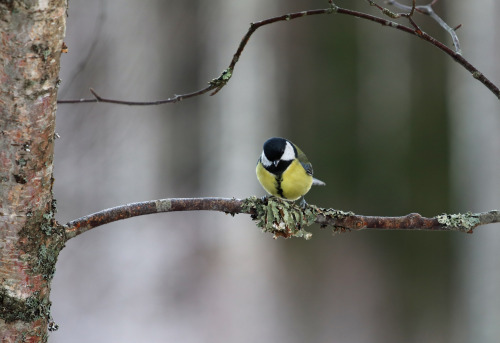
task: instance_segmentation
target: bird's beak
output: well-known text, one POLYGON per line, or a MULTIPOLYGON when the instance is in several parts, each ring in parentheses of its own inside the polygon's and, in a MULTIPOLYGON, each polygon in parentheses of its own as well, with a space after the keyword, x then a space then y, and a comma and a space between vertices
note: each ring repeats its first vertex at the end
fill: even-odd
POLYGON ((281 160, 276 160, 272 162, 275 167, 277 167, 280 161, 281 160))

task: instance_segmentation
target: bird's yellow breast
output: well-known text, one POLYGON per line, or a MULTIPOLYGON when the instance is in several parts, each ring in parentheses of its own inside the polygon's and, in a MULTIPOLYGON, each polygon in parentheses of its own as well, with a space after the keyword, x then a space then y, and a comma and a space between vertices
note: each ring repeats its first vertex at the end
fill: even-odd
POLYGON ((307 193, 311 188, 313 180, 312 176, 307 173, 299 161, 296 158, 281 175, 275 175, 267 171, 260 162, 257 165, 256 171, 258 180, 266 191, 272 195, 289 200, 296 200, 307 193))

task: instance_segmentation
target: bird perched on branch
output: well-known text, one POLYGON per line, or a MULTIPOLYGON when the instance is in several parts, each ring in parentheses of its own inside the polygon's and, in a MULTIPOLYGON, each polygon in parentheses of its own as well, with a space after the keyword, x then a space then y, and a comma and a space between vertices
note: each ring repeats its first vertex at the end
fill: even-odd
POLYGON ((312 185, 325 185, 325 183, 317 179, 313 178, 313 169, 305 154, 299 149, 297 145, 286 139, 278 137, 269 138, 264 144, 262 153, 258 160, 256 170, 257 178, 264 189, 270 194, 286 200, 296 200, 302 197, 301 204, 305 206, 305 201, 303 197, 310 189, 312 185))

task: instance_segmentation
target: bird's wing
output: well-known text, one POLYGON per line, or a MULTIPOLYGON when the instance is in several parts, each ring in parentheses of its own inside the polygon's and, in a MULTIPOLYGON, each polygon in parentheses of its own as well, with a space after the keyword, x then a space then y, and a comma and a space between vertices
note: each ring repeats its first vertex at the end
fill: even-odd
POLYGON ((297 158, 303 167, 309 175, 313 175, 313 169, 312 165, 309 161, 304 153, 295 145, 295 146, 297 153, 297 158))

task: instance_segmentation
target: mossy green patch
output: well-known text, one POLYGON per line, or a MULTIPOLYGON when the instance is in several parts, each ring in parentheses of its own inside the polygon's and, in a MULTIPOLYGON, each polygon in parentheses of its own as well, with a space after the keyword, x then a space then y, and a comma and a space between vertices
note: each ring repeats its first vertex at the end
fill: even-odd
MULTIPOLYGON (((56 222, 54 218, 55 208, 55 201, 53 201, 48 211, 28 211, 26 214, 26 223, 23 228, 18 234, 19 236, 17 249, 20 255, 20 260, 27 264, 30 268, 26 271, 35 277, 34 280, 41 276, 43 281, 42 285, 37 287, 29 297, 23 299, 18 297, 7 289, 0 289, 0 318, 7 322, 10 322, 18 320, 28 322, 43 318, 50 322, 50 308, 51 304, 47 293, 44 289, 50 288, 50 283, 54 275, 56 262, 59 254, 65 243, 64 228, 56 222)), ((53 327, 57 327, 54 323, 53 327)))
POLYGON ((31 267, 32 274, 42 275, 45 280, 52 280, 55 270, 55 266, 59 253, 64 246, 65 240, 64 228, 56 222, 54 218, 55 208, 55 202, 54 200, 49 211, 45 212, 38 211, 28 212, 26 223, 24 227, 19 233, 19 250, 24 252, 23 258, 31 267))
POLYGON ((274 197, 259 199, 255 197, 251 197, 244 200, 243 211, 248 212, 253 212, 252 218, 263 231, 273 233, 275 238, 280 237, 288 238, 293 237, 303 238, 307 240, 312 237, 312 233, 308 232, 304 228, 314 223, 320 210, 315 206, 311 205, 307 205, 303 208, 293 202, 287 201, 274 197))
POLYGON ((435 217, 441 225, 443 225, 452 230, 460 231, 470 233, 472 232, 474 228, 480 224, 479 214, 473 214, 469 212, 463 214, 445 214, 439 215, 435 217))
MULTIPOLYGON (((356 215, 354 213, 354 212, 349 211, 345 211, 334 209, 329 208, 327 209, 321 208, 317 208, 318 213, 326 218, 338 219, 341 220, 348 217, 356 215)), ((330 226, 332 226, 333 234, 342 233, 351 230, 344 228, 346 227, 339 226, 335 226, 330 225, 330 226)), ((322 224, 320 227, 325 228, 329 225, 325 224, 322 224)))
MULTIPOLYGON (((268 197, 260 199, 254 196, 244 199, 242 207, 243 212, 252 214, 252 218, 263 231, 273 233, 275 238, 280 236, 285 238, 298 237, 308 240, 312 237, 312 233, 308 232, 304 228, 309 226, 316 222, 319 218, 343 219, 347 217, 354 216, 354 212, 344 211, 328 208, 321 208, 313 205, 306 204, 304 207, 293 202, 287 201, 274 197, 268 197)), ((333 226, 333 233, 345 232, 347 228, 333 226)), ((324 221, 320 221, 322 229, 331 225, 324 221)))
POLYGON ((218 88, 222 88, 230 79, 232 76, 232 69, 228 68, 229 69, 225 69, 219 77, 211 80, 209 83, 210 85, 215 86, 218 88))
POLYGON ((39 292, 36 292, 31 296, 23 300, 14 297, 8 294, 5 289, 0 289, 0 318, 9 323, 18 320, 26 322, 30 322, 40 318, 50 318, 50 310, 51 304, 47 297, 40 297, 39 292))

